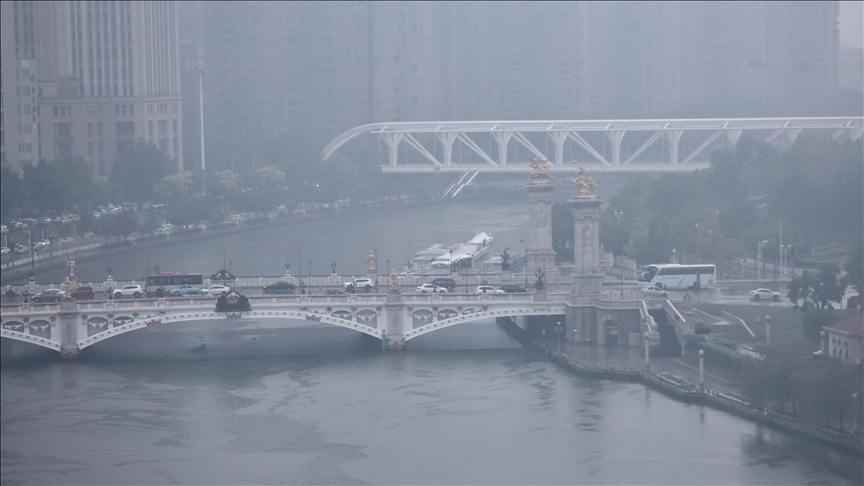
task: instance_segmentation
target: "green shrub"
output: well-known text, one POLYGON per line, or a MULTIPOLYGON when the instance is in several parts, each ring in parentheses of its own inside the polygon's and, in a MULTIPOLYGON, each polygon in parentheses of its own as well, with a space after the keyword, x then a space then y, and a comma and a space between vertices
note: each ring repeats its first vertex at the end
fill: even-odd
POLYGON ((718 365, 737 371, 741 371, 746 358, 745 356, 723 346, 707 341, 703 345, 704 355, 705 359, 718 365))

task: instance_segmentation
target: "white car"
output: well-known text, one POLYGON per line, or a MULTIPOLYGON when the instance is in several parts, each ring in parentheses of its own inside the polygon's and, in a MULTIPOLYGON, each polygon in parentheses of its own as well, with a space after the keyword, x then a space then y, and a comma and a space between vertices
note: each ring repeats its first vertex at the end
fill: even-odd
POLYGON ((668 292, 659 287, 653 286, 649 286, 642 289, 642 292, 649 298, 668 298, 668 292))
POLYGON ((38 250, 40 249, 49 247, 51 243, 50 242, 49 240, 41 240, 34 244, 34 250, 38 250))
POLYGON ((7 247, 3 247, 1 248, 0 249, 0 255, 6 255, 11 253, 11 250, 7 247))
POLYGON ((349 292, 353 292, 356 290, 362 289, 368 292, 375 287, 375 283, 372 279, 368 278, 360 278, 352 280, 351 282, 345 282, 343 285, 344 289, 349 292))
POLYGON ((230 287, 222 285, 213 285, 206 289, 202 289, 202 291, 210 295, 215 297, 219 297, 228 293, 231 289, 230 287))
POLYGON ((506 292, 495 287, 487 285, 479 285, 481 286, 477 286, 474 290, 474 293, 506 293, 506 292))
POLYGON ((426 283, 416 287, 416 292, 421 293, 435 293, 442 294, 447 292, 447 289, 430 283, 426 283))
POLYGON ((778 292, 771 291, 770 289, 761 288, 759 289, 751 290, 749 293, 750 298, 757 300, 765 299, 768 300, 778 301, 782 298, 782 294, 778 292))
POLYGON ((145 292, 141 285, 128 285, 114 291, 114 299, 120 299, 125 296, 127 297, 140 298, 145 292))

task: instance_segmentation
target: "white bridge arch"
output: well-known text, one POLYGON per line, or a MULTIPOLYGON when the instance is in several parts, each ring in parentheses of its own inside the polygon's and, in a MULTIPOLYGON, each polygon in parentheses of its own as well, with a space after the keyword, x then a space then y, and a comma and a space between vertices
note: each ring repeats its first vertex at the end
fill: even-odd
POLYGON ((353 138, 369 134, 378 136, 387 146, 389 163, 382 166, 382 171, 395 173, 450 172, 525 172, 528 168, 528 160, 508 164, 508 151, 512 141, 533 156, 540 156, 550 160, 552 172, 570 172, 576 165, 585 166, 587 171, 604 172, 685 172, 708 167, 705 157, 709 149, 723 142, 734 145, 743 134, 765 142, 791 144, 802 131, 823 131, 835 138, 846 137, 856 140, 862 136, 864 117, 821 117, 817 118, 746 118, 623 120, 580 120, 397 122, 374 123, 353 128, 336 137, 323 149, 322 158, 327 159, 353 138), (454 142, 459 142, 458 148, 466 148, 480 163, 454 163, 454 142), (422 164, 400 163, 399 152, 403 141, 406 153, 409 147, 421 156, 422 164), (545 141, 542 149, 528 138, 527 134, 542 134, 545 141), (564 150, 569 147, 571 155, 574 148, 583 155, 583 160, 567 159, 564 150), (659 141, 663 145, 659 151, 655 143, 659 141), (627 143, 630 138, 634 139, 632 146, 627 143))
MULTIPOLYGON (((53 304, 4 306, 0 322, 0 337, 29 343, 75 356, 81 350, 110 338, 152 326, 197 321, 226 319, 240 321, 268 319, 287 319, 311 321, 350 329, 390 342, 402 343, 425 334, 456 325, 496 317, 565 314, 570 297, 564 293, 545 296, 538 301, 533 294, 485 294, 399 295, 398 302, 388 302, 388 295, 249 297, 252 309, 248 311, 216 312, 214 299, 168 299, 92 302, 67 301, 53 304)), ((635 300, 631 307, 638 307, 635 300)))

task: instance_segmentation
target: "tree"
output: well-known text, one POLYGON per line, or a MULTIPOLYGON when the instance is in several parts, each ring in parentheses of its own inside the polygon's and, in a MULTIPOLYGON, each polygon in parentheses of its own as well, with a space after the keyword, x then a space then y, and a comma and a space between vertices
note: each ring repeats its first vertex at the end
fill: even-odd
POLYGON ((75 204, 75 198, 69 182, 70 178, 65 168, 60 163, 41 160, 35 165, 28 164, 23 167, 23 180, 24 186, 29 196, 30 205, 40 214, 58 212, 72 208, 75 204))
POLYGON ((117 155, 112 175, 112 179, 119 182, 125 192, 127 198, 136 202, 144 202, 152 198, 154 188, 162 179, 176 171, 176 167, 167 154, 151 143, 140 140, 117 155))
POLYGON ((20 173, 7 166, 3 166, 0 170, 0 219, 6 221, 12 217, 18 215, 24 206, 28 204, 27 197, 27 193, 24 187, 22 178, 20 173))
POLYGON ((818 341, 823 327, 832 325, 837 321, 837 317, 829 310, 825 309, 811 309, 802 316, 802 325, 804 335, 814 341, 818 341))
POLYGON ((859 295, 864 294, 862 287, 864 283, 864 244, 860 243, 851 251, 843 265, 845 274, 841 280, 842 284, 855 287, 859 295))
POLYGON ((838 279, 839 268, 835 265, 825 265, 818 273, 814 274, 805 270, 802 275, 790 281, 787 297, 795 304, 795 308, 806 312, 812 308, 825 309, 834 309, 830 302, 841 303, 845 287, 838 279))
POLYGON ((154 192, 158 199, 167 203, 174 205, 179 205, 189 199, 193 191, 193 182, 184 174, 173 174, 162 179, 154 188, 154 192))
MULTIPOLYGON (((559 262, 570 262, 573 258, 574 219, 571 207, 568 203, 554 203, 552 207, 552 212, 551 217, 552 247, 556 254, 556 260, 559 262)), ((603 227, 601 225, 601 237, 603 227)))

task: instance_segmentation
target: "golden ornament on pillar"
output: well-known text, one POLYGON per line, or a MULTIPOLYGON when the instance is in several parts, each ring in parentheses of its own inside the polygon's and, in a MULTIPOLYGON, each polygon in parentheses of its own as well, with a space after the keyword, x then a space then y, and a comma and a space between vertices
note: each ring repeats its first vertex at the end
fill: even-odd
POLYGON ((599 184, 589 176, 583 174, 586 167, 579 167, 578 172, 574 173, 572 180, 574 190, 577 192, 577 198, 586 198, 594 199, 598 197, 595 195, 594 190, 599 184))
POLYGON ((529 174, 532 179, 532 184, 549 184, 550 174, 551 176, 551 170, 547 160, 538 156, 531 159, 531 166, 533 169, 529 174))

